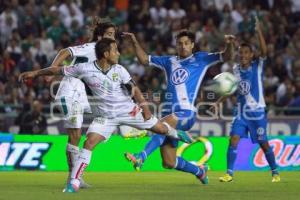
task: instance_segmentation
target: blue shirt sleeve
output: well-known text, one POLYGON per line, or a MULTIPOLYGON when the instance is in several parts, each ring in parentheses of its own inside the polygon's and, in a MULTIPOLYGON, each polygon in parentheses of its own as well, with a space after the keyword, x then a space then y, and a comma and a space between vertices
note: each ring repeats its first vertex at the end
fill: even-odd
POLYGON ((169 63, 170 56, 151 56, 150 54, 149 59, 149 65, 162 69, 164 69, 168 67, 169 66, 168 62, 169 63))
POLYGON ((197 52, 194 54, 197 59, 197 60, 201 61, 205 63, 205 65, 207 65, 211 66, 219 62, 222 62, 223 61, 222 54, 219 52, 212 53, 206 52, 197 52))

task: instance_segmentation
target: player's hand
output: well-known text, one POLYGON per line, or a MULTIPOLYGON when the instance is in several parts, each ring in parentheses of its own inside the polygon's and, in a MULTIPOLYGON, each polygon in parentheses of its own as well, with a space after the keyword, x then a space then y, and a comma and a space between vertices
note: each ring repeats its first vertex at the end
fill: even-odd
POLYGON ((231 43, 235 41, 236 37, 233 35, 224 35, 225 44, 226 43, 231 43))
POLYGON ((257 31, 261 31, 261 26, 259 21, 258 16, 255 16, 255 30, 257 31))
POLYGON ((29 72, 25 72, 20 74, 18 78, 19 81, 22 82, 26 81, 26 80, 35 78, 37 76, 37 72, 36 71, 33 71, 29 72))
POLYGON ((136 38, 134 34, 129 32, 122 32, 121 36, 125 38, 128 38, 132 40, 132 41, 136 41, 136 38))

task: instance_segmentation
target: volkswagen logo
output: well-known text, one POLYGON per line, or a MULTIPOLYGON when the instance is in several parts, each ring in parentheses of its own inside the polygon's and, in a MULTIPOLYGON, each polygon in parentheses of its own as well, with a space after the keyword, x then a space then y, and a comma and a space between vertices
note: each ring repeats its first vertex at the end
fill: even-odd
POLYGON ((178 85, 185 82, 188 78, 189 76, 189 72, 185 69, 183 68, 179 68, 174 71, 173 72, 171 76, 172 83, 175 85, 178 85))
POLYGON ((240 94, 243 95, 247 95, 250 91, 250 87, 251 87, 249 82, 244 80, 242 81, 241 82, 240 80, 238 89, 240 94))

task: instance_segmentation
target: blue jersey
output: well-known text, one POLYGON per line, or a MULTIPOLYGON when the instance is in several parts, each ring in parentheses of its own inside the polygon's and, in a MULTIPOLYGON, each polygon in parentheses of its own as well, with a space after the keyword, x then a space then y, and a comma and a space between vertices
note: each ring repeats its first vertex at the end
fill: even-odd
POLYGON ((246 108, 246 109, 255 110, 263 110, 266 106, 264 98, 263 87, 263 70, 265 62, 265 59, 261 58, 258 59, 253 61, 252 61, 250 66, 246 69, 242 69, 240 65, 236 65, 233 69, 233 71, 234 75, 238 78, 239 82, 238 92, 237 97, 237 102, 239 106, 241 106, 242 110, 246 108))
POLYGON ((180 59, 176 56, 149 56, 149 64, 164 70, 166 76, 167 82, 167 86, 164 105, 163 108, 163 112, 171 113, 182 110, 190 110, 195 111, 194 103, 198 93, 201 83, 206 72, 209 67, 223 60, 220 53, 198 52, 184 59, 180 59))

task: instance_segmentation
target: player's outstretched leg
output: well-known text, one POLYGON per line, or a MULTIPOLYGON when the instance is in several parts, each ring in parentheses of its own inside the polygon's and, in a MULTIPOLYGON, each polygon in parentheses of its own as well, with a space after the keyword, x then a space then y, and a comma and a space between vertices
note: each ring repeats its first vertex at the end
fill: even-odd
POLYGON ((230 140, 230 143, 228 147, 227 156, 227 172, 224 176, 220 177, 219 176, 219 181, 222 182, 229 182, 233 181, 233 169, 234 165, 237 155, 237 146, 240 138, 238 137, 240 136, 232 136, 230 140))
POLYGON ((162 145, 165 139, 165 136, 156 134, 154 134, 151 138, 151 139, 146 145, 143 151, 139 153, 132 154, 128 152, 127 152, 124 154, 126 159, 132 163, 134 168, 136 171, 140 171, 141 168, 143 164, 150 154, 151 154, 158 148, 162 145))
POLYGON ((207 167, 202 165, 198 166, 188 161, 187 161, 181 157, 176 157, 176 148, 178 144, 178 141, 173 139, 167 138, 164 144, 160 147, 163 163, 163 167, 169 169, 175 169, 181 171, 190 173, 196 176, 196 178, 200 180, 202 184, 208 184, 207 170, 208 168, 207 167))
POLYGON ((271 169, 272 175, 272 182, 280 182, 281 179, 280 178, 279 173, 277 169, 277 165, 275 159, 274 153, 271 147, 270 147, 268 142, 264 142, 259 144, 262 149, 263 150, 267 161, 271 169))

